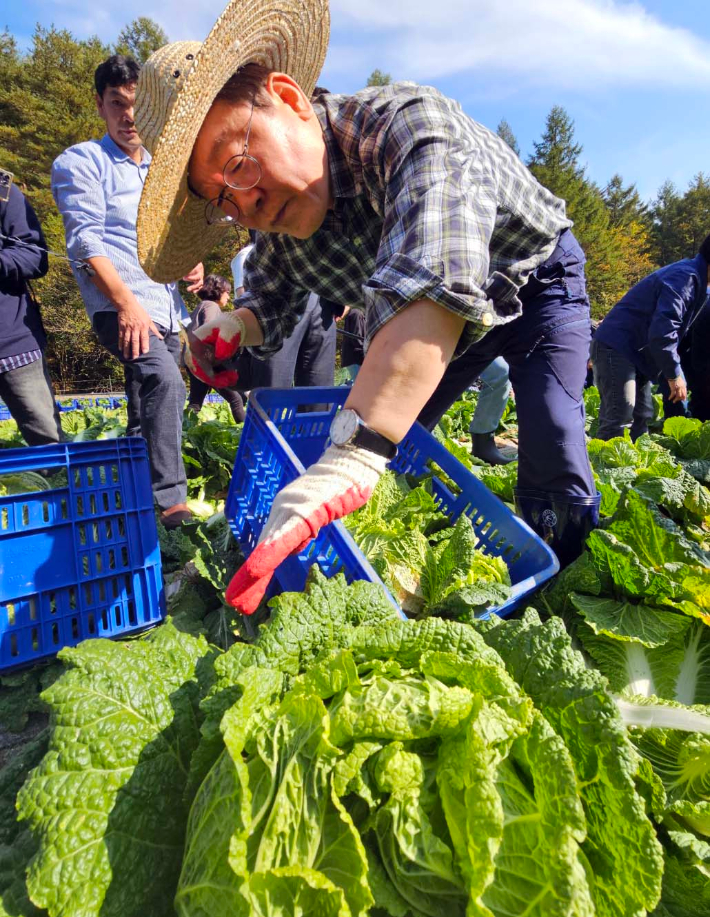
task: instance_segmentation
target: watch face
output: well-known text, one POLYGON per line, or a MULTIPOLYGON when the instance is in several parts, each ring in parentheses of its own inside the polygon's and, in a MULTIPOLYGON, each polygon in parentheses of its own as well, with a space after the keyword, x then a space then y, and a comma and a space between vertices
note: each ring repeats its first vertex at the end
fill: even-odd
POLYGON ((348 443, 356 433, 358 426, 358 417, 354 410, 346 409, 340 411, 335 417, 332 422, 330 431, 331 441, 337 445, 343 445, 348 443))

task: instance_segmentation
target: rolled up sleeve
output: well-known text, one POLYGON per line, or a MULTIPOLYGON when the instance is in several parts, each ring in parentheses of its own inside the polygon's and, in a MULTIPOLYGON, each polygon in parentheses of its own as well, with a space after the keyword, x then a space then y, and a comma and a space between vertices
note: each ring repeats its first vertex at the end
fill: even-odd
POLYGON ((377 269, 362 289, 367 312, 367 335, 369 340, 387 321, 412 302, 426 298, 465 318, 467 323, 455 353, 460 354, 489 330, 518 316, 522 309, 515 284, 497 271, 489 275, 489 248, 498 210, 496 180, 468 137, 465 144, 453 134, 446 122, 446 111, 433 101, 419 98, 397 109, 388 123, 379 126, 380 136, 369 139, 375 151, 371 162, 384 191, 384 226, 377 256, 377 269))
POLYGON ((95 257, 108 257, 104 241, 106 211, 104 194, 98 165, 95 161, 76 150, 68 150, 57 158, 52 166, 51 188, 56 203, 64 222, 67 252, 70 258, 84 260, 95 257))

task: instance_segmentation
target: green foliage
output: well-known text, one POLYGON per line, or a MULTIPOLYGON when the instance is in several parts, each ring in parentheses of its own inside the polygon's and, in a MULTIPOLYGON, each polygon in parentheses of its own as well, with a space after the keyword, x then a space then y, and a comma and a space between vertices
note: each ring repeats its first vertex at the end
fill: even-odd
POLYGON ((143 65, 153 52, 168 43, 168 36, 161 27, 153 20, 147 17, 139 17, 123 28, 119 34, 118 41, 115 49, 116 53, 131 57, 139 63, 143 65))
POLYGON ((390 74, 384 72, 379 69, 374 69, 367 80, 366 86, 383 86, 388 85, 392 82, 392 78, 390 74))
POLYGON ((510 125, 505 118, 499 122, 496 132, 498 136, 506 142, 516 155, 520 155, 520 147, 510 125))
POLYGON ((388 472, 381 478, 368 504, 343 520, 358 545, 404 610, 411 615, 425 616, 430 614, 472 619, 490 606, 503 603, 510 596, 510 579, 506 564, 501 558, 490 556, 477 548, 478 541, 469 518, 463 515, 451 526, 429 490, 421 485, 411 489, 404 478, 388 472))

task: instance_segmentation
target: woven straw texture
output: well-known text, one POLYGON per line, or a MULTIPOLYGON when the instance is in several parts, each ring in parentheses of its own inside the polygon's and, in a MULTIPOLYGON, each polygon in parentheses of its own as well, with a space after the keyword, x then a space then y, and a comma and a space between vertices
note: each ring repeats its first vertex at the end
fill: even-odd
POLYGON ((262 2, 231 0, 204 42, 181 42, 168 45, 154 53, 143 66, 136 93, 135 120, 141 138, 153 157, 141 198, 137 224, 139 260, 147 274, 157 282, 168 283, 183 277, 216 246, 230 226, 207 226, 204 214, 205 202, 188 190, 187 166, 200 127, 220 89, 240 66, 253 61, 292 76, 310 97, 324 63, 328 42, 330 21, 328 0, 279 0, 262 2))

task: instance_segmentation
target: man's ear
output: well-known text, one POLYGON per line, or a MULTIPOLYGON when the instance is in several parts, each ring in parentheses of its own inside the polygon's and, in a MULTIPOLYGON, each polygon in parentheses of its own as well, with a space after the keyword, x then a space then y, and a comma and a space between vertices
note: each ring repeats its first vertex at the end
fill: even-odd
POLYGON ((98 114, 103 118, 103 100, 101 96, 96 92, 94 94, 94 98, 98 114))
POLYGON ((275 105, 282 104, 287 106, 296 114, 304 120, 308 120, 313 112, 310 101, 296 81, 287 74, 279 72, 271 72, 267 78, 265 88, 275 105))

